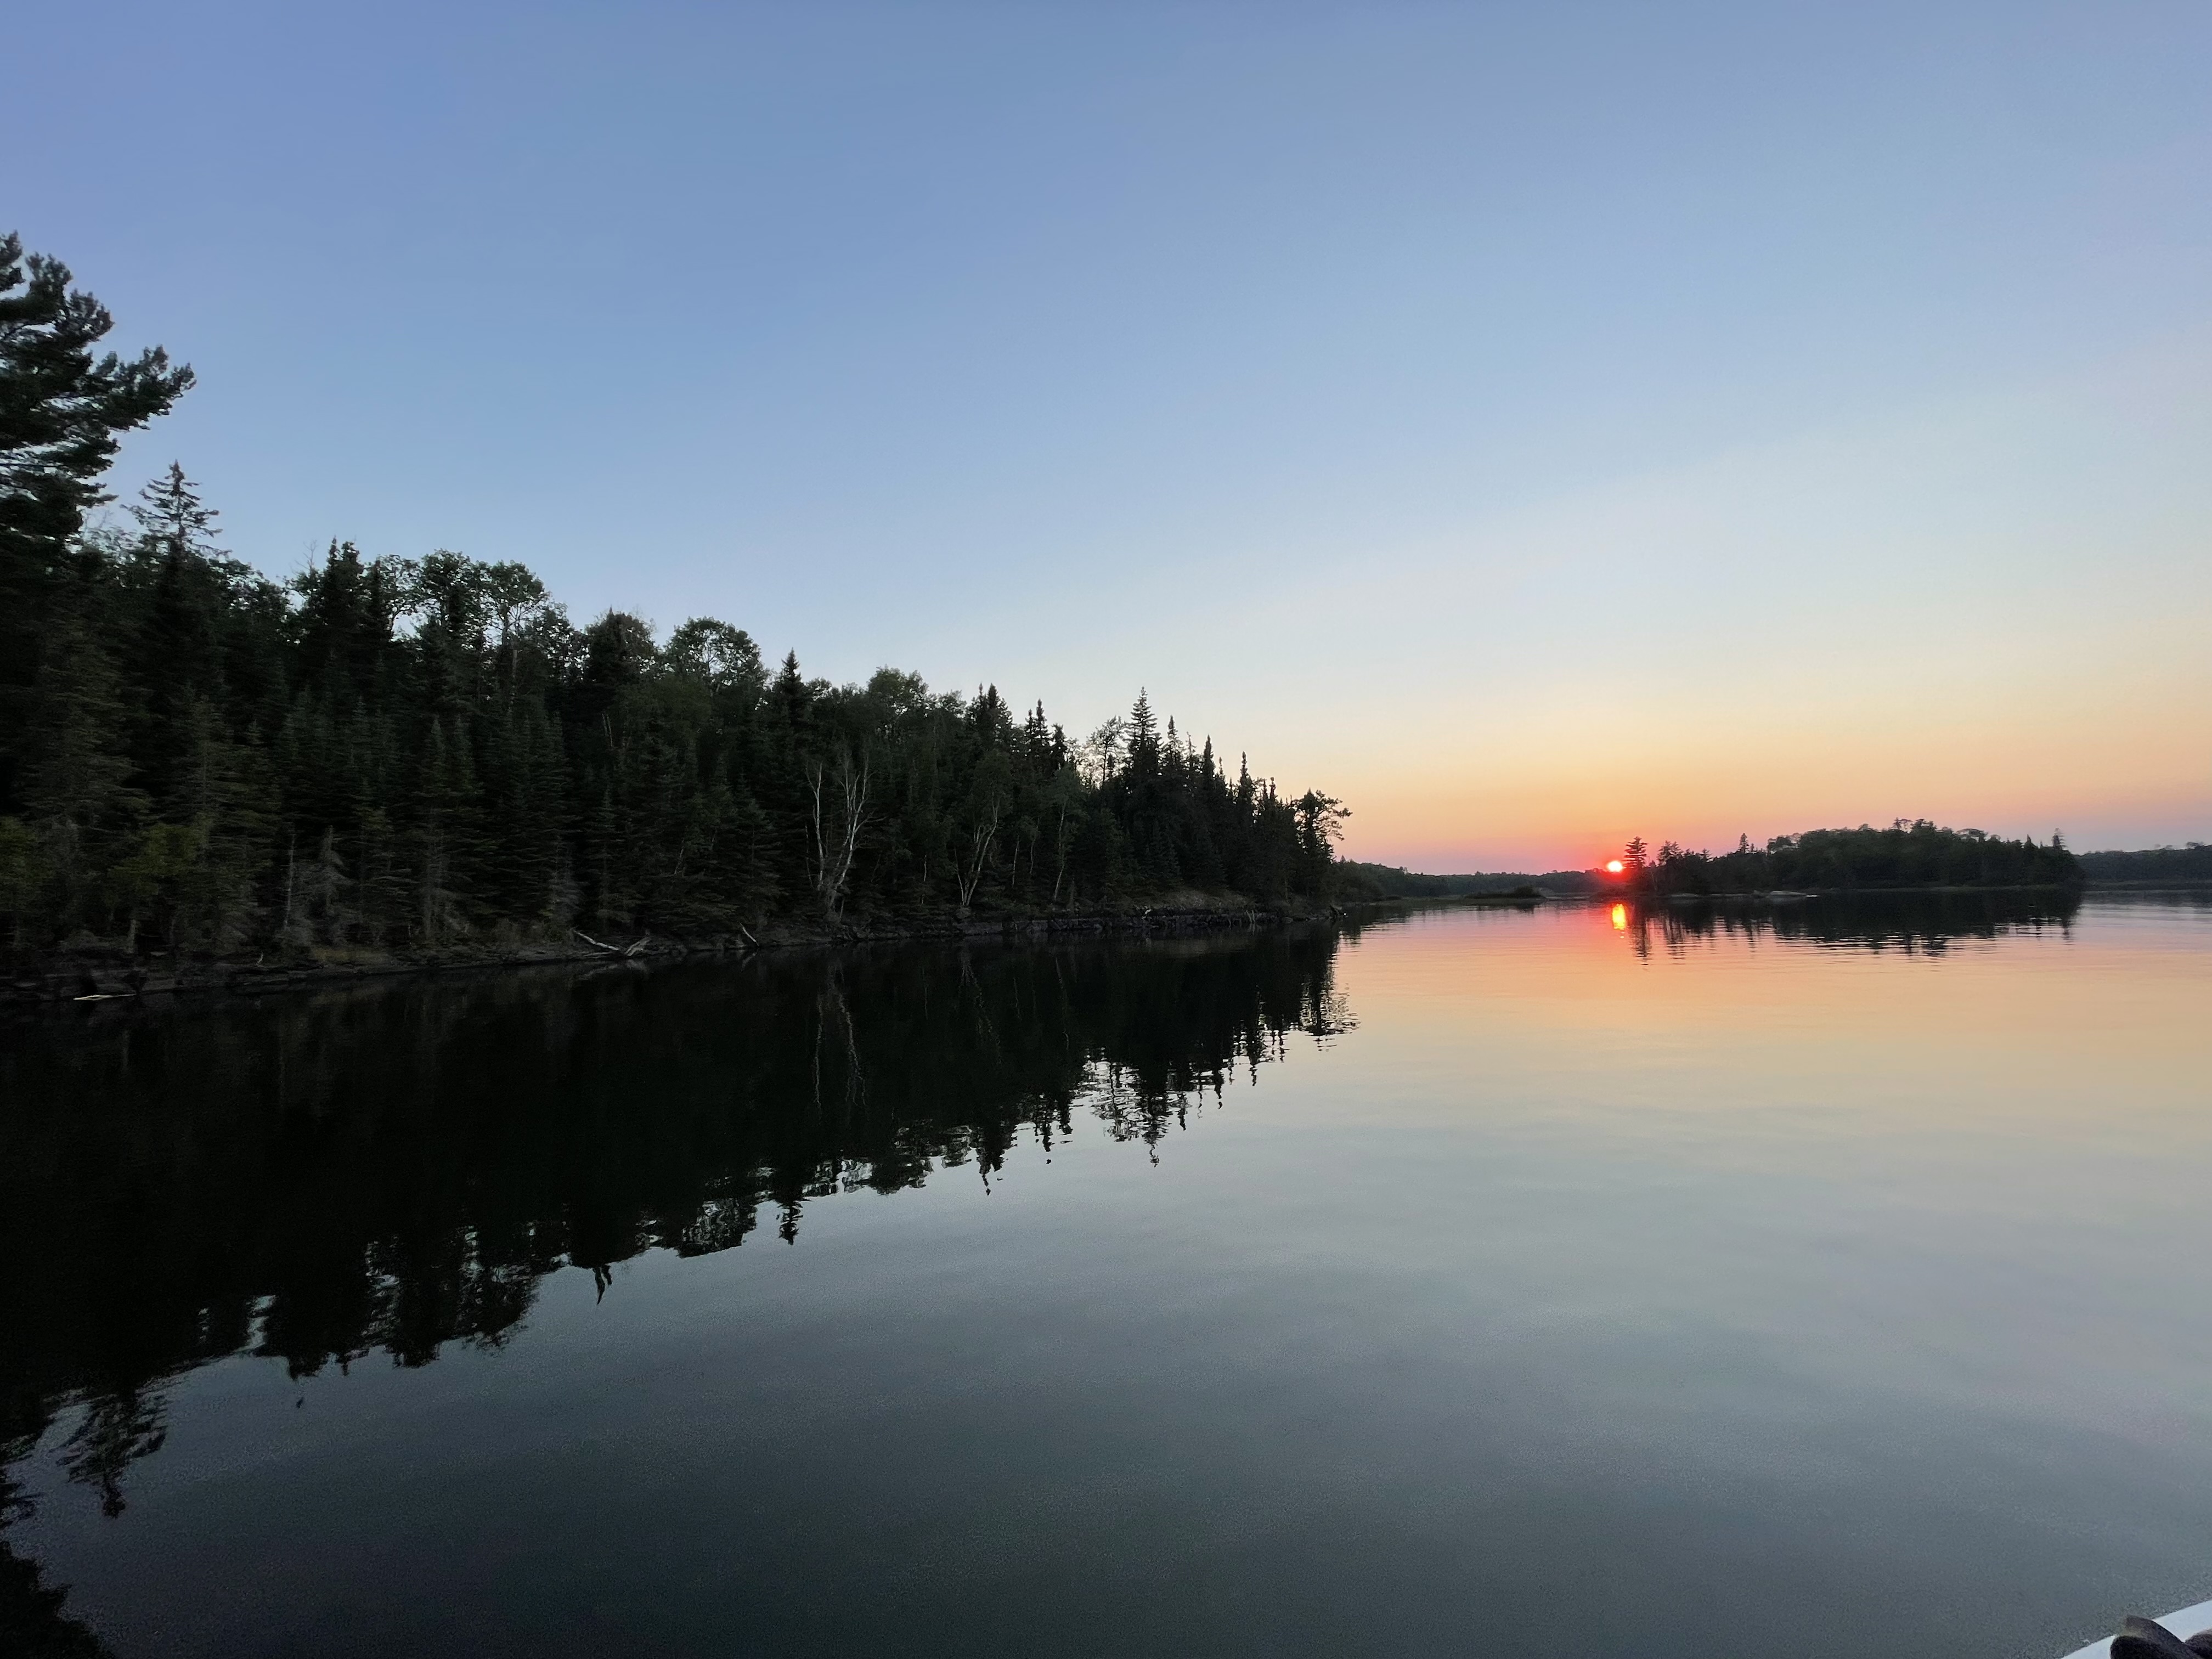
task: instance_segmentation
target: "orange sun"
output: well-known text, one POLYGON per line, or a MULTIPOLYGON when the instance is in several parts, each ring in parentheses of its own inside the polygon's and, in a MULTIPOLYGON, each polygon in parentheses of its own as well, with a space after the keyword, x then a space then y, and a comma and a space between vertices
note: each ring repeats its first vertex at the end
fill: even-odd
POLYGON ((1616 859, 1608 861, 1605 866, 1609 872, 1616 875, 1622 873, 1625 868, 1624 863, 1620 860, 1616 859))

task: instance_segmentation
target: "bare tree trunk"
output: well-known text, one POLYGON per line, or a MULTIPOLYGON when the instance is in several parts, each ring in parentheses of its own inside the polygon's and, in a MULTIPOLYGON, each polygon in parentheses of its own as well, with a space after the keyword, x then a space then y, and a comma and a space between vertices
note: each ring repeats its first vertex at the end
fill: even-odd
POLYGON ((857 855, 858 842, 866 824, 870 779, 870 758, 864 747, 860 770, 855 774, 849 753, 841 754, 841 778, 844 830, 832 896, 840 902, 857 855))
MULTIPOLYGON (((860 1054, 854 1023, 837 976, 833 969, 822 1000, 836 1011, 840 1021, 845 1050, 845 1077, 843 1092, 843 1121, 848 1121, 856 1108, 865 1105, 867 1097, 865 1071, 860 1054)), ((820 1023, 821 1016, 817 1009, 817 1078, 820 1023)))
POLYGON ((1055 834, 1056 864, 1055 880, 1050 902, 1055 908, 1059 904, 1062 882, 1064 878, 1066 860, 1067 841, 1066 828, 1066 808, 1064 802, 1060 805, 1059 821, 1055 834))
POLYGON ((971 857, 963 864, 956 866, 956 881, 958 887, 960 909, 966 911, 978 886, 992 847, 1003 806, 999 797, 994 794, 991 799, 988 817, 978 823, 971 834, 970 845, 971 857))
POLYGON ((812 860, 817 894, 825 890, 827 863, 824 837, 823 792, 824 769, 818 762, 808 767, 806 778, 811 800, 811 832, 812 842, 812 860))
POLYGON ((296 857, 296 830, 288 840, 284 893, 284 908, 279 935, 290 944, 298 886, 296 857))
POLYGON ((857 854, 857 844, 866 823, 871 773, 869 758, 864 748, 860 767, 855 770, 849 750, 841 750, 830 806, 840 821, 834 828, 826 822, 824 786, 831 783, 826 766, 817 762, 810 768, 807 779, 811 801, 811 823, 817 888, 827 921, 835 927, 840 915, 843 896, 857 854))

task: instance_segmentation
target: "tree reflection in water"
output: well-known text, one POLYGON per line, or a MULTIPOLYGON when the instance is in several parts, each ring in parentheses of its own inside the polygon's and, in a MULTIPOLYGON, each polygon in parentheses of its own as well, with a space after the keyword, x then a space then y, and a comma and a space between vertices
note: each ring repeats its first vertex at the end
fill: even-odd
MULTIPOLYGON (((0 1237, 14 1270, 0 1286, 0 1514, 21 1514, 30 1499, 8 1476, 36 1445, 110 1516, 126 1510, 131 1465, 163 1445, 163 1385, 192 1366, 243 1352, 276 1358, 297 1377, 383 1352, 399 1366, 425 1365, 453 1341, 497 1348, 521 1332, 544 1275, 567 1265, 588 1270, 604 1295, 614 1265, 652 1249, 691 1256, 733 1249, 763 1228, 795 1241, 810 1200, 862 1188, 893 1194, 951 1167, 991 1178, 1024 1137, 1049 1149, 1088 1122, 1152 1154, 1237 1070, 1254 1075, 1298 1032, 1323 1042, 1351 1024, 1332 972, 1341 931, 1116 945, 797 954, 723 963, 404 981, 254 1001, 110 1004, 12 1019, 0 1044, 0 1237)), ((1607 951, 1618 941, 1659 962, 1734 933, 1790 946, 1937 951, 2020 928, 2067 927, 2075 907, 2057 896, 1963 895, 1753 907, 1667 905, 1589 915, 1607 951)), ((58 1595, 0 1542, 0 1647, 93 1654, 98 1645, 62 1613, 58 1595)))
POLYGON ((1048 1149, 1086 1116, 1152 1151, 1232 1073, 1277 1057, 1293 1032, 1325 1041, 1351 1023, 1332 981, 1333 934, 1306 933, 1070 948, 892 951, 394 982, 253 1003, 179 1002, 15 1022, 0 1066, 0 1238, 16 1268, 0 1285, 0 1373, 7 1404, 0 1463, 21 1458, 73 1407, 62 1465, 119 1515, 128 1465, 162 1444, 161 1382, 193 1366, 242 1352, 282 1358, 295 1378, 383 1351, 402 1367, 427 1364, 451 1341, 498 1347, 520 1330, 543 1276, 564 1265, 590 1269, 603 1296, 614 1263, 657 1248, 693 1256, 740 1246, 770 1209, 781 1239, 794 1241, 808 1200, 864 1188, 887 1194, 921 1184, 935 1169, 974 1165, 987 1181, 1025 1131, 1048 1149))
POLYGON ((1613 927, 1626 934, 1638 957, 1649 957, 1656 948, 1674 957, 1723 937, 1850 949, 1940 954, 1960 941, 1992 940, 2009 933, 2069 928, 2081 904, 2080 894, 2068 890, 1963 890, 1920 893, 1828 894, 1782 902, 1721 900, 1633 902, 1612 905, 1613 927))

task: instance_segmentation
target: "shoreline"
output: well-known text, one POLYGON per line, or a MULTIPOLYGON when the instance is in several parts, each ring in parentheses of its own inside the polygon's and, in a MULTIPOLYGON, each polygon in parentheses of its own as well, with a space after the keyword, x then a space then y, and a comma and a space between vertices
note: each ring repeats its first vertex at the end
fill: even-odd
POLYGON ((853 921, 834 930, 787 927, 732 933, 645 934, 622 945, 584 939, 418 948, 309 947, 276 960, 161 952, 132 956, 112 945, 28 954, 0 964, 0 1007, 87 1006, 208 993, 258 994, 325 988, 372 980, 454 972, 570 965, 659 963, 695 957, 741 957, 768 951, 898 944, 1161 937, 1270 929, 1327 918, 1332 912, 1291 904, 1234 904, 1224 902, 1104 910, 853 921))
MULTIPOLYGON (((275 959, 158 952, 133 956, 105 943, 0 959, 0 1008, 55 1007, 213 993, 254 995, 332 988, 367 981, 451 973, 748 956, 766 951, 905 944, 1162 937, 1269 929, 1359 914, 1435 907, 1513 908, 1622 902, 1632 896, 1601 891, 1588 893, 1480 893, 1359 898, 1328 906, 1207 902, 1067 912, 1015 912, 963 919, 951 915, 853 920, 834 930, 796 925, 771 926, 762 932, 648 934, 623 944, 584 939, 391 949, 318 945, 275 959)), ((1651 905, 1784 906, 1823 900, 1972 896, 2212 893, 2212 882, 2092 882, 2085 884, 1802 890, 1640 896, 1651 905)))

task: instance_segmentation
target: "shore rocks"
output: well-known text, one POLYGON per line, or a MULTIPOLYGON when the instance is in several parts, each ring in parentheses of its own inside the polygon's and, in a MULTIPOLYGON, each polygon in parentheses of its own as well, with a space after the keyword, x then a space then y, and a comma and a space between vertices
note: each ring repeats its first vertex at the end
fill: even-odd
POLYGON ((1299 908, 1210 904, 1071 912, 1011 913, 981 916, 855 917, 835 928, 793 927, 688 935, 658 931, 638 938, 478 945, 384 951, 360 947, 308 948, 228 957, 178 952, 130 953, 117 945, 77 939, 52 951, 16 955, 0 965, 0 1005, 89 1003, 192 992, 274 993, 337 984, 367 977, 574 963, 641 962, 686 957, 736 955, 757 950, 839 947, 876 943, 1181 935, 1279 927, 1317 915, 1299 908))

